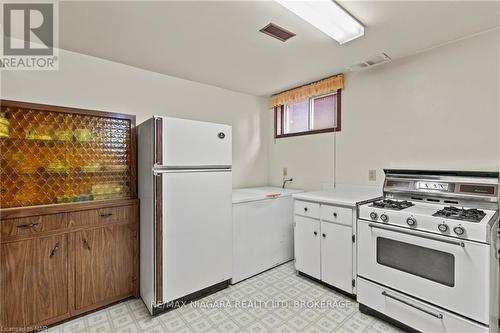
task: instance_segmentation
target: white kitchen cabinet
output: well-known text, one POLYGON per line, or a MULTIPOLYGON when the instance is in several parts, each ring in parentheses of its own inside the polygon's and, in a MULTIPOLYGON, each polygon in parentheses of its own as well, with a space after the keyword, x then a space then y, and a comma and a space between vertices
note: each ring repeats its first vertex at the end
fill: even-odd
POLYGON ((322 204, 321 207, 321 221, 328 221, 336 223, 343 224, 348 226, 352 226, 353 220, 352 218, 353 214, 353 209, 349 207, 342 207, 322 204))
POLYGON ((352 291, 353 267, 352 227, 350 226, 328 222, 321 222, 321 280, 340 289, 350 292, 352 291))
POLYGON ((295 201, 294 206, 294 214, 297 215, 313 218, 319 219, 320 217, 320 206, 318 203, 314 203, 305 201, 295 201))
POLYGON ((298 271, 351 294, 356 294, 355 281, 356 277, 355 262, 355 228, 356 208, 325 204, 324 203, 295 200, 295 227, 294 231, 295 247, 295 266, 298 271))
POLYGON ((297 270, 317 279, 321 279, 321 257, 320 253, 321 249, 320 232, 320 221, 313 219, 299 216, 295 216, 294 242, 295 248, 295 266, 297 270))
POLYGON ((296 269, 300 272, 322 281, 327 284, 351 294, 357 294, 356 278, 357 274, 356 232, 357 208, 359 204, 380 199, 382 193, 380 187, 353 185, 346 185, 338 184, 334 189, 311 192, 306 192, 294 194, 295 247, 296 269), (313 236, 315 230, 319 231, 317 238, 313 236))

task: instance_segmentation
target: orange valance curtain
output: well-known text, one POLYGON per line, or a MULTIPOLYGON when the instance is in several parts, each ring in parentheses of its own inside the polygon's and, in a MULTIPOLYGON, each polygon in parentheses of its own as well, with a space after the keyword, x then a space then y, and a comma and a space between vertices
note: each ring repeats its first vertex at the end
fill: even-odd
POLYGON ((285 91, 271 96, 269 103, 269 107, 273 108, 281 105, 288 104, 306 99, 312 97, 327 94, 344 88, 344 74, 339 74, 318 81, 285 91))

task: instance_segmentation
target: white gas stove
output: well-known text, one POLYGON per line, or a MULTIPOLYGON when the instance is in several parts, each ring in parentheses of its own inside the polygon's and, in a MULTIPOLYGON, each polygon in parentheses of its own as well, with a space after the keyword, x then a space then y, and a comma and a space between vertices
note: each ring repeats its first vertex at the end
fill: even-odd
POLYGON ((498 288, 499 265, 498 258, 498 204, 499 174, 494 172, 461 172, 439 171, 385 170, 384 199, 366 204, 359 207, 358 234, 358 298, 361 310, 367 313, 374 311, 420 331, 445 332, 498 332, 499 293, 498 288))
POLYGON ((416 201, 406 201, 389 199, 385 199, 374 203, 360 206, 359 218, 366 220, 425 232, 432 233, 455 238, 464 239, 486 243, 490 242, 492 226, 499 211, 484 209, 480 210, 476 208, 468 207, 459 207, 447 205, 416 201))

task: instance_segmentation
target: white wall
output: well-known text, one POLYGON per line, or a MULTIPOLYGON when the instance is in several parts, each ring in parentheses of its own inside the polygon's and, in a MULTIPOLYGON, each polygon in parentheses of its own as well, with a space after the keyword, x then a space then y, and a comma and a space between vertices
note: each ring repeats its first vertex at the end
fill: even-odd
MULTIPOLYGON (((366 71, 346 74, 346 85, 342 101, 342 131, 337 134, 337 183, 368 184, 368 169, 377 169, 377 184, 383 180, 382 168, 500 170, 500 70, 499 31, 497 30, 366 71)), ((269 181, 275 185, 281 185, 283 167, 287 167, 289 176, 295 179, 290 186, 312 190, 334 181, 334 135, 330 133, 273 140, 273 115, 267 108, 266 99, 209 86, 66 51, 60 51, 60 70, 41 72, 2 72, 1 93, 3 98, 136 114, 139 122, 154 114, 166 115, 225 123, 233 125, 234 187, 261 185, 269 181)))
POLYGON ((267 116, 268 112, 266 99, 231 91, 155 73, 101 59, 61 50, 59 54, 59 71, 6 71, 2 73, 1 84, 1 98, 15 100, 135 114, 139 123, 153 115, 164 115, 229 124, 233 126, 233 186, 237 187, 267 184, 267 140, 268 128, 267 116))
MULTIPOLYGON (((342 131, 337 134, 337 183, 368 184, 368 169, 377 169, 377 183, 383 180, 383 168, 446 169, 473 170, 500 170, 500 120, 499 31, 497 30, 366 71, 346 74, 346 87, 342 99, 342 131)), ((333 182, 333 133, 272 140, 272 126, 269 130, 269 162, 270 182, 277 185, 281 183, 283 167, 288 167, 289 176, 295 180, 291 186, 317 190, 323 182, 333 182)), ((268 121, 271 125, 274 119, 269 111, 268 121)))

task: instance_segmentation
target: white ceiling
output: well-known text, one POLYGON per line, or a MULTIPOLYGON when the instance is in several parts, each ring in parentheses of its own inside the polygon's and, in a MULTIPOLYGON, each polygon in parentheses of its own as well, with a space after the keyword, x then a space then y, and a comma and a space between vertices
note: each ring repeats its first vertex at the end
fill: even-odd
POLYGON ((396 59, 463 37, 500 26, 500 2, 494 1, 441 1, 338 1, 342 6, 365 25, 365 36, 342 46, 273 1, 146 1, 78 2, 60 2, 60 47, 66 49, 177 77, 256 95, 267 95, 330 75, 345 71, 346 67, 383 52, 396 59), (283 43, 257 31, 270 22, 276 23, 298 35, 283 43))

